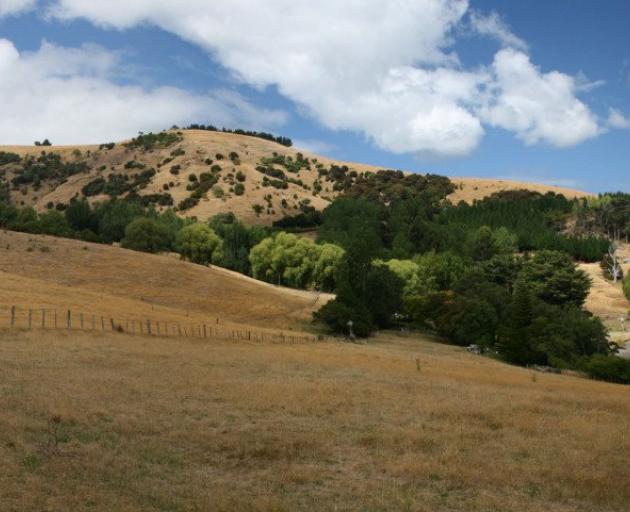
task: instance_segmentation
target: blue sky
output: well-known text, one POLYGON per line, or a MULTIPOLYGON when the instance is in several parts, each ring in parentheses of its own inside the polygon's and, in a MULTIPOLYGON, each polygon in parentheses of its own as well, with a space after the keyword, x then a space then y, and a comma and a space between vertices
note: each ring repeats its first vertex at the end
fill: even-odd
POLYGON ((300 145, 341 160, 359 161, 388 167, 452 175, 487 176, 549 182, 596 191, 630 189, 630 36, 626 27, 630 14, 630 1, 522 0, 515 2, 483 0, 349 1, 342 6, 331 0, 315 3, 283 0, 182 1, 114 0, 99 5, 85 0, 0 0, 0 144, 27 143, 47 137, 56 142, 103 142, 191 121, 262 129, 289 136, 300 145))

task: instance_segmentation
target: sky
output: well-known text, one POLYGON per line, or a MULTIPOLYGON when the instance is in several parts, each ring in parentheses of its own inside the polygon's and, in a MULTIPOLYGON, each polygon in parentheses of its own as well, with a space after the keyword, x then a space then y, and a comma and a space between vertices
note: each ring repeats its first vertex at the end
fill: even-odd
POLYGON ((341 160, 362 162, 392 168, 449 175, 490 177, 550 183, 597 192, 630 189, 630 33, 627 29, 630 7, 628 0, 317 0, 105 0, 0 0, 0 144, 29 144, 48 137, 54 144, 98 143, 121 140, 136 134, 194 123, 268 131, 293 138, 295 146, 341 160))

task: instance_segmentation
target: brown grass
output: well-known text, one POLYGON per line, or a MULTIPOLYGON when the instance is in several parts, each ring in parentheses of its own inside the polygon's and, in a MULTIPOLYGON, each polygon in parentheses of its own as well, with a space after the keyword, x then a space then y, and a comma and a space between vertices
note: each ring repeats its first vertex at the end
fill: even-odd
MULTIPOLYGON (((86 160, 91 169, 90 173, 71 176, 65 183, 55 188, 45 184, 38 190, 28 189, 26 195, 16 193, 15 199, 44 211, 48 202, 68 203, 77 193, 81 194, 81 188, 99 175, 107 176, 113 172, 120 174, 135 174, 137 170, 124 170, 124 164, 133 159, 157 170, 157 174, 142 193, 162 193, 164 184, 172 182, 175 186, 169 190, 176 204, 191 194, 186 189, 189 175, 210 171, 204 161, 207 157, 216 160, 216 153, 222 153, 226 158, 215 162, 223 168, 221 185, 227 195, 221 199, 215 198, 211 193, 196 206, 184 213, 188 216, 194 216, 204 220, 219 213, 232 212, 245 222, 257 224, 267 224, 286 215, 296 215, 301 200, 308 199, 313 206, 319 209, 324 209, 337 194, 329 182, 321 182, 324 189, 319 196, 313 196, 311 191, 290 183, 287 190, 279 190, 272 187, 262 187, 263 175, 256 170, 262 157, 270 157, 274 152, 295 157, 300 148, 287 148, 278 144, 257 138, 226 133, 190 130, 183 132, 183 141, 170 147, 145 152, 126 148, 118 143, 113 150, 99 151, 98 146, 54 146, 45 148, 30 146, 0 146, 0 151, 12 151, 24 155, 38 155, 42 150, 60 153, 64 159, 73 161, 78 159, 72 154, 75 149, 81 150, 81 160, 86 160), (228 192, 227 174, 239 170, 246 176, 244 196, 237 196, 228 192), (273 213, 264 212, 258 217, 251 208, 255 204, 266 206, 265 195, 272 195, 273 213), (183 149, 186 153, 158 169, 158 164, 164 161, 176 147, 183 149), (240 164, 235 166, 227 157, 233 151, 239 154, 240 164), (171 175, 169 169, 176 164, 182 167, 179 176, 171 175), (282 208, 282 198, 288 202, 288 208, 282 208), (107 168, 103 171, 97 170, 103 165, 107 168)), ((553 191, 572 197, 581 197, 589 194, 570 189, 540 184, 518 182, 506 180, 456 177, 451 179, 459 188, 448 198, 456 203, 461 200, 471 202, 501 190, 524 188, 541 192, 553 191)), ((383 167, 351 162, 344 162, 302 151, 305 156, 317 159, 327 167, 331 164, 346 165, 357 172, 376 171, 383 167)), ((302 170, 298 173, 289 173, 291 177, 299 179, 311 187, 318 175, 314 167, 312 171, 302 170)), ((96 196, 93 200, 104 200, 107 196, 96 196)), ((421 172, 426 172, 431 170, 415 170, 421 172)), ((13 177, 9 171, 7 178, 13 177)))
POLYGON ((534 373, 421 339, 384 336, 365 345, 334 343, 289 346, 142 338, 118 335, 4 332, 0 337, 0 461, 0 502, 4 511, 81 510, 108 511, 290 511, 295 510, 400 511, 626 511, 630 495, 630 474, 626 468, 630 449, 630 396, 628 388, 569 377, 534 373), (49 420, 58 417, 58 432, 49 433, 49 420))
POLYGON ((207 322, 218 317, 222 323, 235 323, 274 329, 295 329, 297 324, 309 322, 313 311, 329 300, 330 295, 287 289, 266 284, 226 270, 214 267, 210 268, 181 261, 176 255, 150 255, 114 247, 66 239, 4 231, 0 231, 0 275, 3 285, 0 289, 1 326, 7 326, 7 308, 13 305, 23 308, 68 308, 90 314, 107 315, 118 319, 147 317, 177 322, 207 322))

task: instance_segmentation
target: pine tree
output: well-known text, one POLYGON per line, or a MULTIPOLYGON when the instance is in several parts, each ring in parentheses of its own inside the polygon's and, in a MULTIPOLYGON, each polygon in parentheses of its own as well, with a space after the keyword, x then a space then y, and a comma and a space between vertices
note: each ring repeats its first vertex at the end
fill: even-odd
POLYGON ((507 310, 505 323, 499 334, 499 351, 504 358, 509 361, 518 364, 528 364, 531 360, 533 351, 530 345, 529 332, 529 328, 532 322, 534 315, 533 309, 534 305, 534 300, 532 292, 527 283, 518 280, 515 284, 511 302, 507 310))

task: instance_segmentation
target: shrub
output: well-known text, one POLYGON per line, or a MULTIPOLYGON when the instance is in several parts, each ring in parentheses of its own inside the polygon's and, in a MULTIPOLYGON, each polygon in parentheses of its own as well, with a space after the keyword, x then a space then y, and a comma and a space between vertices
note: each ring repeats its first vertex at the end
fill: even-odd
POLYGON ((173 237, 171 231, 164 225, 153 219, 147 218, 138 218, 126 226, 125 231, 125 236, 122 240, 122 247, 129 248, 135 250, 154 253, 166 250, 171 246, 173 237))
POLYGON ((234 187, 234 194, 238 196, 240 196, 244 194, 245 190, 245 188, 243 184, 241 183, 236 183, 234 187))
POLYGON ((583 362, 582 367, 592 378, 626 384, 630 384, 630 360, 615 356, 608 356, 601 354, 594 354, 583 362))
POLYGON ((212 192, 215 198, 223 198, 224 196, 224 192, 221 186, 217 184, 212 187, 212 192))
POLYGON ((325 324, 331 331, 344 334, 349 334, 349 329, 348 322, 352 321, 352 329, 355 335, 359 337, 367 337, 373 330, 373 326, 371 322, 369 312, 364 308, 359 307, 354 307, 335 299, 326 304, 316 312, 314 314, 314 319, 325 324))
POLYGON ((182 257, 194 263, 206 265, 221 259, 222 255, 222 242, 218 235, 206 224, 196 223, 183 227, 177 234, 175 245, 176 249, 182 257))
POLYGON ((169 172, 174 175, 178 175, 181 169, 181 166, 179 165, 175 165, 171 167, 169 172))
POLYGON ((239 170, 236 174, 236 180, 240 182, 245 182, 246 180, 246 176, 243 172, 239 170))

